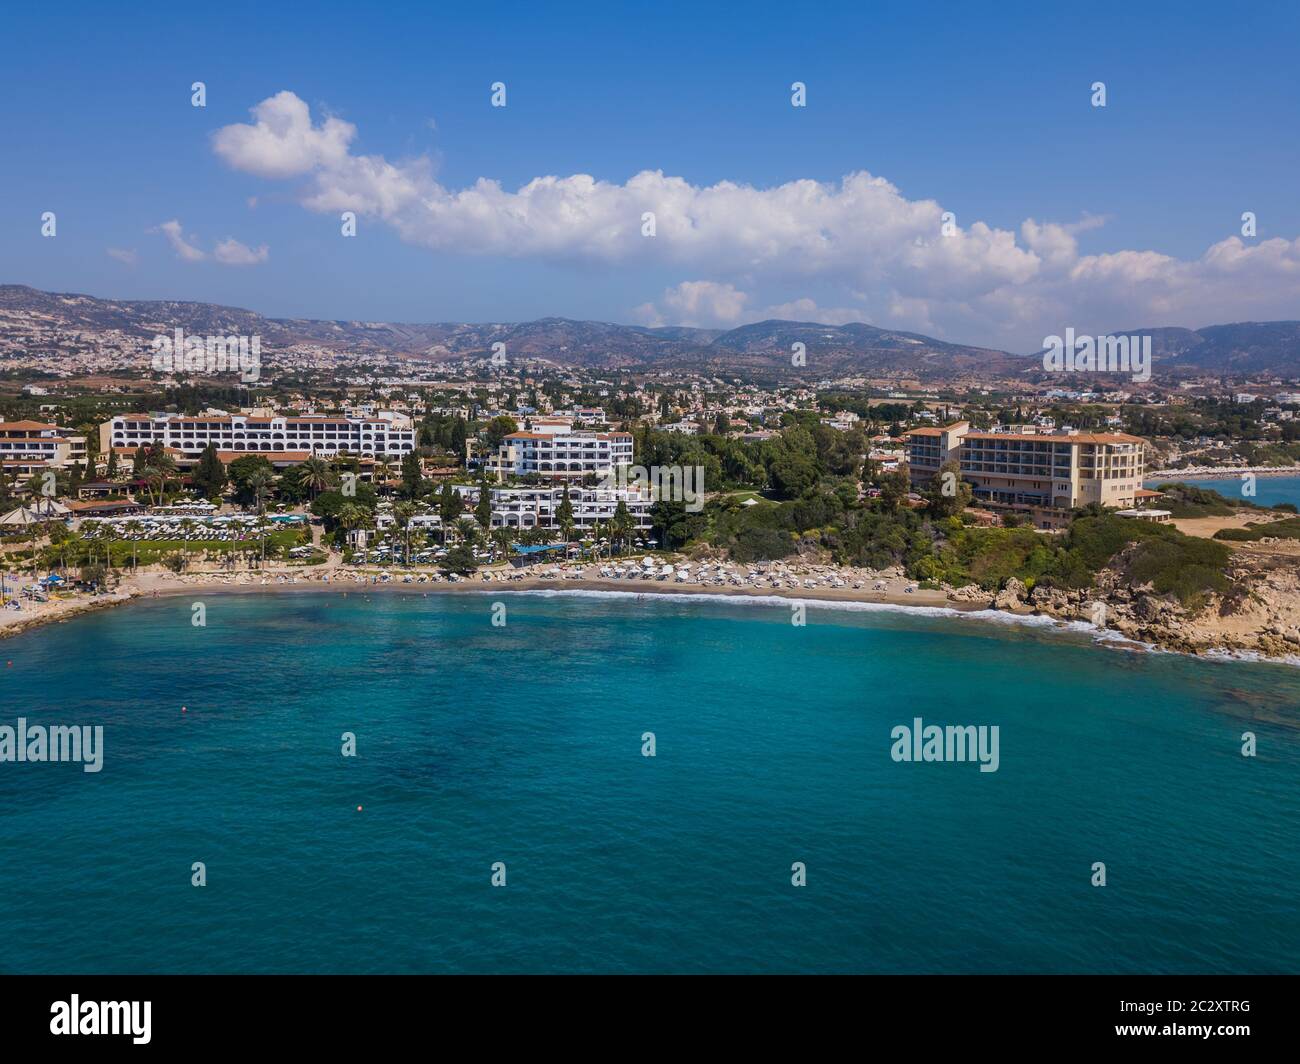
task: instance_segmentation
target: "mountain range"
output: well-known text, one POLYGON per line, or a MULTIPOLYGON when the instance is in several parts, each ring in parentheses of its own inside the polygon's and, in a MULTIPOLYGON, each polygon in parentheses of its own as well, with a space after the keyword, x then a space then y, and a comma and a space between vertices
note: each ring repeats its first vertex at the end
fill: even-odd
MULTIPOLYGON (((680 369, 743 377, 790 370, 796 343, 804 345, 808 376, 822 377, 855 374, 906 375, 924 379, 1022 376, 1041 368, 1034 356, 954 343, 918 334, 857 323, 837 325, 771 320, 724 330, 681 327, 648 327, 553 318, 511 324, 409 323, 272 318, 248 310, 201 302, 112 300, 77 294, 50 293, 22 285, 0 285, 0 342, 7 332, 31 336, 32 328, 80 333, 111 332, 144 340, 180 328, 190 333, 260 335, 264 351, 306 343, 361 357, 384 354, 439 361, 492 354, 493 344, 504 343, 507 357, 535 357, 589 369, 680 369)), ((1167 373, 1300 375, 1300 321, 1219 324, 1195 330, 1166 327, 1121 330, 1124 335, 1151 335, 1156 365, 1167 373)))

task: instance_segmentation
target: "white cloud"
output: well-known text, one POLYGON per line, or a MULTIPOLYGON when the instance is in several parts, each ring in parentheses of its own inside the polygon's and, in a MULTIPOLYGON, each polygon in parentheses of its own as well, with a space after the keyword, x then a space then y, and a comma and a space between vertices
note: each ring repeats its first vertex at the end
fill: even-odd
POLYGON ((111 247, 106 249, 106 253, 112 258, 126 265, 135 265, 138 261, 138 253, 133 249, 129 249, 113 248, 111 247))
POLYGON ((332 116, 314 124, 307 103, 285 90, 253 107, 254 123, 227 126, 213 135, 214 150, 230 167, 260 176, 303 178, 300 202, 318 212, 358 211, 390 226, 406 242, 439 250, 566 263, 678 270, 695 279, 671 287, 657 303, 636 308, 641 320, 734 323, 780 308, 820 320, 868 320, 957 338, 1032 348, 1042 336, 1076 323, 1095 331, 1123 327, 1118 323, 1203 325, 1216 320, 1293 316, 1300 282, 1300 241, 1273 240, 1249 245, 1234 237, 1215 245, 1198 259, 1183 260, 1145 249, 1081 256, 1077 235, 1105 223, 1092 215, 1067 224, 1026 219, 1017 232, 973 220, 942 236, 944 207, 934 200, 909 200, 889 181, 861 170, 832 183, 803 179, 764 189, 727 181, 704 187, 658 171, 642 171, 621 184, 582 174, 537 177, 512 191, 485 177, 460 190, 440 185, 428 157, 392 162, 381 156, 351 153, 356 127, 332 116), (821 309, 812 299, 783 302, 792 291, 832 293, 861 305, 821 309), (641 236, 643 212, 656 214, 656 237, 641 236))
POLYGON ((765 307, 761 313, 760 319, 772 319, 811 322, 820 324, 839 325, 855 322, 864 322, 868 320, 863 310, 856 308, 843 308, 821 307, 812 298, 804 297, 789 302, 765 307))
POLYGON ((192 262, 203 261, 206 257, 206 253, 196 246, 185 239, 181 223, 174 219, 159 225, 155 230, 164 234, 178 257, 185 261, 192 262))
POLYGON ((269 248, 263 244, 256 249, 252 249, 231 237, 216 244, 213 254, 216 261, 225 265, 242 266, 258 264, 267 261, 269 254, 269 248))
POLYGON ((706 281, 686 281, 666 290, 658 303, 646 303, 632 310, 633 317, 641 323, 656 326, 671 324, 705 328, 714 327, 730 328, 740 324, 770 319, 779 319, 835 325, 868 320, 862 310, 854 308, 823 308, 808 296, 784 303, 747 309, 752 303, 751 296, 729 284, 706 281))
POLYGON ((292 92, 283 91, 252 107, 255 124, 227 126, 213 134, 213 146, 216 153, 236 168, 267 177, 288 177, 305 173, 319 166, 339 165, 345 161, 350 143, 356 132, 354 125, 330 116, 318 128, 312 125, 308 105, 292 92))
POLYGON ((635 309, 634 315, 649 325, 675 324, 695 327, 732 326, 737 324, 749 296, 730 285, 707 281, 687 281, 665 291, 659 306, 647 303, 635 309))
MULTIPOLYGON (((230 237, 216 244, 211 255, 217 263, 230 266, 245 266, 263 263, 269 258, 269 247, 264 244, 254 249, 230 237)), ((193 242, 198 239, 192 235, 187 241, 180 220, 173 219, 156 227, 152 232, 161 232, 167 239, 178 257, 187 262, 198 262, 207 260, 210 255, 193 242)))

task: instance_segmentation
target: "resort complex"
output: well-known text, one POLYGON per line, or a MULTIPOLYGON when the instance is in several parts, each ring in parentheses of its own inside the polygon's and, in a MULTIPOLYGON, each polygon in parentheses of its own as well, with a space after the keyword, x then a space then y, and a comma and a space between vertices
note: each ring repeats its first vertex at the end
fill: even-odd
POLYGON ((580 478, 587 476, 607 477, 618 467, 633 464, 633 438, 630 432, 607 432, 575 431, 570 422, 538 419, 530 431, 514 432, 505 436, 497 453, 489 459, 488 468, 497 477, 534 475, 553 480, 580 478))
POLYGON ((345 452, 368 458, 383 457, 399 458, 415 449, 415 433, 409 418, 396 416, 365 418, 284 415, 261 409, 232 414, 216 412, 194 417, 164 413, 118 415, 99 427, 100 452, 107 453, 111 448, 132 451, 157 444, 174 452, 179 463, 194 463, 204 449, 210 446, 231 454, 259 453, 271 460, 300 460, 309 455, 330 456, 345 452))
POLYGON ((1028 513, 1037 527, 1054 528, 1067 526, 1071 511, 1091 504, 1114 509, 1131 509, 1140 500, 1156 493, 1143 492, 1144 440, 1123 433, 1053 432, 971 432, 968 422, 959 422, 943 427, 919 427, 906 432, 908 472, 914 487, 925 487, 948 466, 972 487, 974 500, 993 509, 1028 513))
POLYGON ((13 482, 24 483, 44 470, 62 471, 77 467, 84 470, 87 465, 87 442, 85 437, 55 425, 32 420, 6 421, 0 418, 0 470, 13 482))

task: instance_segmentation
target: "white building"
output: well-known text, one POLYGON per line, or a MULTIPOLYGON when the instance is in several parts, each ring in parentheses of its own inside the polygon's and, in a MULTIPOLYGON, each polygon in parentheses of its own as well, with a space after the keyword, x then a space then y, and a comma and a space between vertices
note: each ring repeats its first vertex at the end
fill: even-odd
POLYGON ((57 470, 78 466, 84 469, 87 465, 86 438, 52 424, 25 420, 7 422, 0 419, 0 464, 6 479, 15 477, 22 482, 46 469, 57 470))
MULTIPOLYGON (((563 502, 564 487, 523 487, 519 488, 489 488, 492 506, 491 527, 534 528, 558 528, 557 514, 563 502)), ((583 488, 571 486, 568 491, 575 529, 590 531, 600 522, 610 522, 620 502, 626 503, 635 530, 646 531, 652 526, 650 511, 654 501, 649 491, 633 488, 583 488)), ((463 497, 466 509, 457 520, 475 520, 473 511, 478 502, 479 488, 473 485, 455 485, 454 489, 463 497)), ((439 529, 442 523, 438 512, 414 515, 408 526, 413 529, 439 529)), ((391 510, 382 510, 376 517, 376 527, 383 530, 396 524, 391 510)))
POLYGON ((234 414, 214 412, 192 417, 166 413, 119 415, 100 426, 101 451, 107 454, 109 447, 133 449, 158 442, 181 453, 185 459, 196 459, 210 443, 222 451, 273 454, 288 452, 306 452, 328 458, 342 452, 367 457, 399 458, 415 449, 415 430, 408 419, 395 416, 368 418, 234 414))
POLYGON ((699 434, 701 430, 701 426, 698 422, 687 420, 667 424, 662 427, 665 432, 690 436, 694 436, 699 434))
POLYGON ((548 426, 534 426, 533 430, 513 433, 504 437, 498 452, 489 459, 488 469, 494 473, 519 477, 533 475, 554 479, 573 479, 592 475, 603 477, 610 475, 617 466, 631 465, 633 461, 633 435, 627 432, 598 432, 578 431, 562 427, 550 432, 548 426))

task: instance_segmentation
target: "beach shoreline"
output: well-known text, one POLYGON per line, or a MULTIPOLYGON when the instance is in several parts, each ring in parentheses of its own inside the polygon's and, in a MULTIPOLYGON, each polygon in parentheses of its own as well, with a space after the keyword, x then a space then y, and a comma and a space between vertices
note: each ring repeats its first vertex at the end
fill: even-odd
POLYGON ((1148 483, 1158 481, 1166 483, 1175 483, 1189 479, 1201 480, 1212 479, 1236 479, 1243 475, 1250 474, 1260 477, 1277 477, 1300 476, 1300 465, 1289 467, 1195 467, 1179 470, 1161 470, 1145 472, 1142 479, 1148 483))
POLYGON ((597 576, 510 574, 512 579, 502 579, 503 570, 493 570, 493 579, 467 577, 452 581, 436 576, 436 571, 414 569, 380 578, 379 571, 339 566, 323 569, 284 568, 234 574, 219 572, 181 573, 145 572, 126 578, 112 593, 100 596, 70 596, 39 604, 27 603, 22 611, 0 610, 0 639, 96 610, 143 599, 191 594, 328 592, 499 593, 559 590, 676 595, 707 594, 719 597, 778 597, 792 600, 854 602, 905 607, 941 607, 967 611, 982 608, 972 603, 951 600, 943 591, 927 590, 903 591, 904 586, 915 583, 899 577, 878 578, 887 585, 885 590, 845 587, 761 587, 648 579, 616 579, 597 576))
POLYGON ((960 599, 942 590, 902 590, 913 582, 897 577, 887 579, 885 590, 862 587, 762 587, 646 579, 619 579, 536 574, 500 580, 503 570, 494 570, 495 579, 424 580, 431 572, 415 570, 382 580, 372 571, 337 566, 309 573, 300 568, 238 573, 198 573, 144 572, 125 581, 109 595, 61 599, 21 612, 0 611, 0 640, 102 609, 151 599, 248 594, 348 593, 497 595, 538 594, 703 599, 730 601, 803 603, 812 606, 893 610, 914 615, 966 616, 992 623, 1026 623, 1092 635, 1095 643, 1116 650, 1179 653, 1211 660, 1255 661, 1280 664, 1300 664, 1300 660, 1263 653, 1251 647, 1210 645, 1189 649, 1140 638, 1112 627, 1099 628, 1078 616, 1022 603, 997 605, 991 592, 974 599, 960 599))

